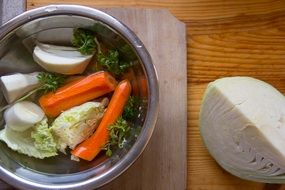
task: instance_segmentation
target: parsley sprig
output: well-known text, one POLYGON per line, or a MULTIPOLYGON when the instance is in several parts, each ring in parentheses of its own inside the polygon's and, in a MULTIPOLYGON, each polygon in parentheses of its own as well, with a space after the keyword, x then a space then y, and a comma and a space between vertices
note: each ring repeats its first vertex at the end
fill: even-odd
POLYGON ((63 85, 65 81, 65 77, 63 75, 52 73, 42 72, 38 74, 37 77, 40 83, 40 86, 37 88, 31 91, 16 101, 15 103, 22 101, 26 99, 36 92, 40 92, 44 94, 48 93, 49 92, 53 92, 57 89, 62 85, 63 85))
POLYGON ((139 97, 135 96, 130 96, 126 105, 124 108, 123 114, 123 118, 125 118, 127 120, 134 120, 137 115, 138 115, 139 111, 139 107, 141 103, 141 101, 139 97))
POLYGON ((96 45, 94 33, 90 30, 81 28, 75 28, 73 32, 73 38, 71 42, 73 46, 75 46, 81 54, 86 55, 88 55, 93 54, 96 49, 96 45))
POLYGON ((116 50, 108 50, 107 54, 102 52, 100 44, 96 38, 95 40, 96 45, 97 43, 97 53, 96 57, 97 59, 97 63, 105 70, 111 73, 116 76, 119 76, 125 72, 128 68, 132 66, 132 63, 130 62, 121 61, 120 58, 119 52, 116 50))
POLYGON ((97 63, 99 68, 107 71, 117 77, 124 73, 128 68, 132 66, 132 62, 123 61, 120 56, 119 51, 115 49, 108 50, 107 52, 102 52, 100 44, 93 31, 92 31, 88 29, 80 28, 75 28, 73 34, 72 45, 76 47, 83 55, 89 55, 95 53, 97 63))
POLYGON ((109 126, 108 128, 110 137, 108 142, 103 149, 106 150, 106 155, 110 157, 115 149, 122 149, 125 143, 127 138, 129 135, 131 130, 130 126, 128 122, 129 121, 133 120, 137 115, 139 111, 140 100, 139 98, 134 96, 130 96, 127 103, 125 107, 122 115, 114 124, 109 126))
POLYGON ((119 52, 116 50, 110 50, 105 54, 104 54, 101 52, 97 54, 97 63, 105 70, 111 73, 115 76, 119 76, 125 72, 131 65, 131 62, 125 62, 120 60, 119 57, 119 52))
POLYGON ((113 149, 116 148, 123 148, 125 141, 126 143, 126 138, 128 135, 130 131, 130 128, 126 120, 121 117, 112 125, 111 125, 108 127, 110 138, 107 144, 105 145, 104 150, 106 150, 106 155, 110 157, 111 155, 112 157, 113 149))
POLYGON ((37 89, 43 91, 43 93, 47 93, 53 91, 54 91, 64 84, 65 80, 65 77, 62 75, 52 73, 40 72, 37 77, 41 84, 41 86, 37 89))
POLYGON ((96 54, 97 64, 98 64, 100 68, 102 68, 107 71, 111 73, 115 76, 117 77, 124 73, 128 68, 132 66, 131 62, 126 62, 121 60, 120 57, 119 52, 116 50, 109 50, 105 53, 102 52, 101 49, 100 43, 98 42, 97 38, 95 38, 95 42, 97 45, 97 56, 96 54))
POLYGON ((8 108, 14 104, 24 100, 31 96, 32 95, 38 92, 40 92, 44 94, 54 91, 62 85, 65 81, 65 77, 62 75, 51 73, 42 72, 38 74, 37 77, 40 83, 40 86, 33 90, 29 92, 17 100, 12 104, 8 104, 7 106, 3 107, 0 109, 0 113, 8 108))

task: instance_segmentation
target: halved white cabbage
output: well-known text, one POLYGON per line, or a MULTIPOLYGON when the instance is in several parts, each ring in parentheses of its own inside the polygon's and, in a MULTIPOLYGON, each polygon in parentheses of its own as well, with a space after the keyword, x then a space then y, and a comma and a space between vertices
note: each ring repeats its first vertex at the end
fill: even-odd
POLYGON ((285 173, 285 98, 280 92, 270 85, 262 81, 248 77, 230 77, 217 80, 209 84, 206 90, 203 100, 200 112, 200 128, 203 139, 211 155, 215 158, 217 162, 230 172, 236 175, 245 177, 256 176, 270 176, 285 173))

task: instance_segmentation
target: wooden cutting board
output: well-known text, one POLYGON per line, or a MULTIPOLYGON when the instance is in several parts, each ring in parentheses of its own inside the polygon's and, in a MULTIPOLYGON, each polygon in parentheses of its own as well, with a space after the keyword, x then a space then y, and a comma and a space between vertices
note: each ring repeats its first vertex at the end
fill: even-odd
POLYGON ((135 190, 139 189, 156 190, 179 190, 186 189, 187 167, 186 159, 187 113, 187 93, 186 42, 186 33, 185 24, 179 21, 166 10, 158 9, 111 8, 102 10, 117 18, 123 22, 133 30, 144 43, 151 55, 154 63, 156 67, 159 78, 160 102, 158 121, 153 135, 146 149, 139 159, 122 175, 114 181, 102 188, 105 190, 110 189, 135 190))
POLYGON ((124 22, 128 26, 133 30, 144 43, 151 55, 154 63, 156 67, 159 80, 160 104, 158 121, 153 135, 150 142, 145 151, 137 162, 127 171, 123 175, 103 189, 106 190, 112 189, 116 190, 120 189, 125 190, 181 190, 186 189, 187 165, 186 161, 187 127, 187 94, 186 90, 187 86, 186 35, 186 31, 184 23, 180 22, 166 10, 160 9, 137 9, 126 8, 122 9, 104 9, 104 11, 124 22))

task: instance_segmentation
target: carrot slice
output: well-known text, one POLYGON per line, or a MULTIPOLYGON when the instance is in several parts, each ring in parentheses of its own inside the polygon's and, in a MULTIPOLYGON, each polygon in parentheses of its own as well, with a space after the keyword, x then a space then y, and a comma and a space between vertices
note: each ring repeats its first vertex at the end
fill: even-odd
POLYGON ((110 102, 104 115, 97 129, 94 134, 80 144, 73 150, 71 152, 73 155, 78 157, 82 159, 90 161, 94 159, 96 156, 102 149, 105 146, 109 139, 109 135, 108 126, 109 126, 115 123, 116 121, 121 115, 123 111, 125 105, 130 95, 131 91, 131 86, 129 81, 127 80, 123 80, 123 81, 119 83, 115 90, 110 102))
POLYGON ((66 110, 70 108, 81 104, 96 98, 113 91, 116 87, 117 83, 115 79, 107 72, 97 72, 81 79, 72 82, 60 88, 55 92, 49 93, 40 97, 39 102, 46 115, 50 117, 54 117, 58 116, 61 112, 66 110))

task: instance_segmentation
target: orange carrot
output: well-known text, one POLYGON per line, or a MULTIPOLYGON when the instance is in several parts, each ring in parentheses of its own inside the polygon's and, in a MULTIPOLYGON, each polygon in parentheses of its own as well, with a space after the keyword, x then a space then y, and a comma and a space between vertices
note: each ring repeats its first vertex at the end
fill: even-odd
POLYGON ((40 105, 44 111, 46 115, 50 117, 54 117, 58 116, 61 112, 66 110, 70 108, 81 104, 96 98, 113 91, 117 84, 116 80, 107 72, 99 72, 92 74, 81 79, 71 82, 60 88, 56 92, 52 92, 42 96, 39 100, 40 105))
POLYGON ((125 105, 130 95, 131 91, 131 86, 129 81, 127 80, 123 80, 123 81, 119 83, 115 90, 110 102, 104 115, 97 129, 93 135, 84 141, 80 144, 73 150, 71 152, 73 155, 85 160, 91 161, 102 149, 107 143, 109 139, 109 134, 108 127, 116 122, 116 121, 121 115, 123 111, 125 105))

